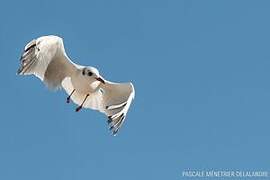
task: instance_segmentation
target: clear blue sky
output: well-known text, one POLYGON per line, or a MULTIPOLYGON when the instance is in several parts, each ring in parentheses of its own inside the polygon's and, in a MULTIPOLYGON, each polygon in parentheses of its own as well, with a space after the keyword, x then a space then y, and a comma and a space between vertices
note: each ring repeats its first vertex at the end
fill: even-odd
POLYGON ((0 57, 2 64, 0 75, 1 86, 0 131, 0 180, 66 180, 109 179, 122 180, 153 179, 157 180, 172 179, 180 179, 182 170, 192 169, 269 170, 270 134, 270 50, 270 1, 254 1, 224 1, 137 0, 133 1, 122 0, 110 1, 98 0, 69 2, 65 1, 40 0, 20 1, 1 1, 0 10, 0 57), (32 39, 49 33, 63 37, 67 53, 74 62, 97 67, 105 78, 119 82, 132 81, 136 90, 136 97, 131 107, 124 125, 116 137, 110 136, 104 115, 93 110, 84 110, 78 114, 74 112, 76 105, 66 103, 66 95, 64 91, 51 92, 35 77, 22 77, 15 74, 19 65, 19 58, 25 44, 32 39))

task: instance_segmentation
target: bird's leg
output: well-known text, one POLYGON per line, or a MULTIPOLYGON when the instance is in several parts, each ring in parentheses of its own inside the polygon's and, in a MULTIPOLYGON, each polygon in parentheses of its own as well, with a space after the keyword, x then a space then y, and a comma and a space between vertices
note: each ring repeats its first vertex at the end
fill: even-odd
POLYGON ((75 88, 67 98, 66 101, 68 103, 70 103, 70 99, 72 95, 75 91, 75 88))
POLYGON ((90 95, 88 94, 87 94, 81 105, 76 108, 76 112, 80 111, 80 110, 83 106, 83 105, 88 97, 90 95))

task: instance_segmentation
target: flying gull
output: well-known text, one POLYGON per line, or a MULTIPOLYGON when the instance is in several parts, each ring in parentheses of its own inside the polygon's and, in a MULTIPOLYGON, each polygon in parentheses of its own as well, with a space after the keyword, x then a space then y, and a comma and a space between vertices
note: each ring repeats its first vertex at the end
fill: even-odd
POLYGON ((49 88, 54 89, 63 88, 68 95, 66 102, 69 103, 71 99, 78 106, 75 111, 78 112, 83 108, 90 108, 104 113, 108 118, 107 122, 113 135, 116 135, 124 121, 131 103, 135 95, 135 91, 132 83, 116 83, 105 80, 99 73, 99 72, 96 68, 89 66, 84 66, 76 64, 70 60, 65 51, 62 38, 52 35, 40 37, 31 41, 25 46, 24 51, 20 59, 21 65, 17 73, 20 75, 34 75, 46 84, 49 88))

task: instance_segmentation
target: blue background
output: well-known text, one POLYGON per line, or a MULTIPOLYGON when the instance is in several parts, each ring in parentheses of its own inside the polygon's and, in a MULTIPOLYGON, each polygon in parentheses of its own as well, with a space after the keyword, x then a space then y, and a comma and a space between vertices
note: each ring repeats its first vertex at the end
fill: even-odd
POLYGON ((270 1, 258 1, 215 1, 143 0, 129 1, 125 0, 107 1, 102 0, 88 1, 18 1, 10 0, 0 2, 0 58, 1 62, 0 79, 1 83, 0 128, 0 179, 7 180, 66 180, 89 179, 113 179, 122 180, 153 179, 158 180, 182 178, 182 171, 191 169, 202 170, 212 169, 221 170, 269 170, 270 152, 269 138, 270 100, 269 66, 270 30, 269 20, 270 14, 270 1), (75 104, 65 104, 67 96, 64 91, 51 92, 34 76, 22 77, 15 74, 19 66, 19 58, 26 43, 32 39, 47 34, 59 35, 64 38, 65 47, 70 59, 79 64, 95 66, 106 79, 118 82, 132 81, 136 90, 136 97, 131 107, 124 125, 116 137, 111 136, 107 128, 106 119, 103 114, 88 109, 75 114, 75 104))

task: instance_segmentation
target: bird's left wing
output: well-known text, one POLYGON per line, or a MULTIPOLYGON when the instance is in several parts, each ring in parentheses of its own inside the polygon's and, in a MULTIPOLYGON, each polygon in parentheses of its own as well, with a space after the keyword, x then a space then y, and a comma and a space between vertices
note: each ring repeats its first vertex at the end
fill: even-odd
MULTIPOLYGON (((116 83, 105 81, 105 84, 101 84, 100 89, 93 93, 89 93, 89 95, 86 100, 82 107, 97 110, 105 114, 108 118, 108 123, 113 135, 116 135, 123 123, 127 114, 128 110, 135 95, 135 91, 132 83, 116 83)), ((71 98, 74 103, 81 105, 84 100, 87 96, 85 94, 81 94, 76 91, 72 94, 71 98)), ((74 89, 70 78, 68 77, 62 81, 62 86, 68 94, 71 94, 74 89)))
POLYGON ((105 84, 101 84, 102 93, 103 97, 102 99, 103 111, 108 117, 108 123, 113 134, 113 135, 117 134, 117 133, 123 124, 130 106, 132 101, 133 100, 135 96, 135 92, 134 87, 132 83, 115 83, 107 81, 105 81, 106 82, 105 84))
POLYGON ((61 87, 61 83, 64 78, 71 75, 76 69, 76 65, 70 61, 65 52, 63 43, 62 38, 55 36, 45 36, 38 38, 31 41, 25 46, 24 51, 21 57, 21 65, 17 73, 21 75, 29 75, 33 74, 36 76, 47 85, 51 88, 56 88, 61 87))

